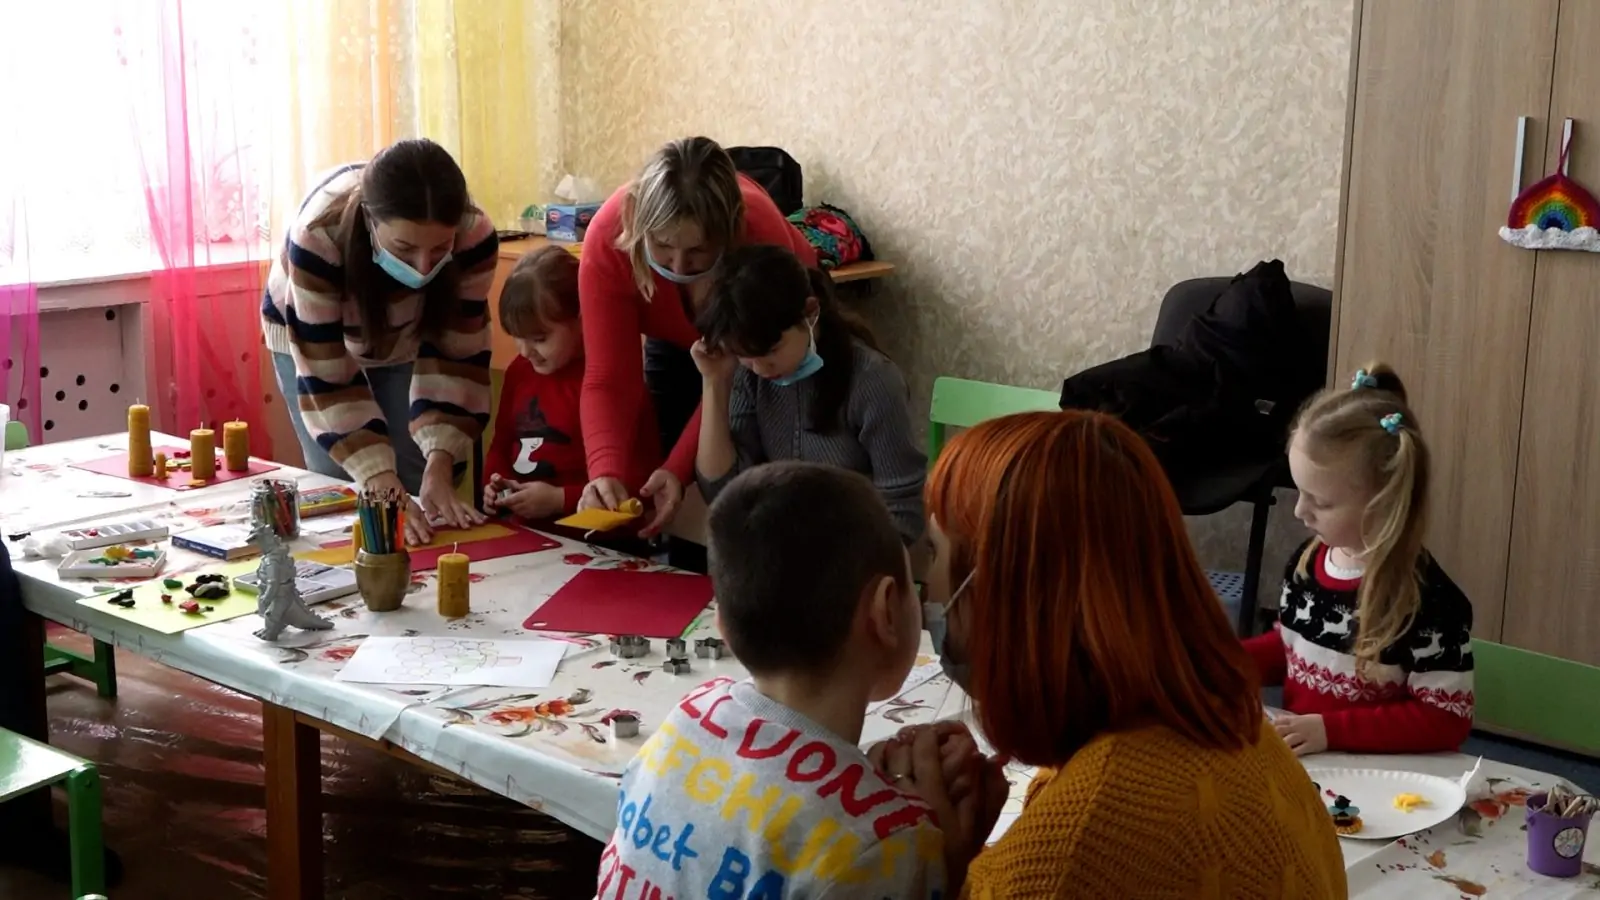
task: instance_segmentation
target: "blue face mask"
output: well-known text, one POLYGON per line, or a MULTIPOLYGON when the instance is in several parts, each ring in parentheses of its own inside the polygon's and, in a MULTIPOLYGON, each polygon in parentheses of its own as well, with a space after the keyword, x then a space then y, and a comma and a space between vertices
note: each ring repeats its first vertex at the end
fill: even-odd
POLYGON ((434 280, 452 258, 454 254, 447 252, 431 271, 425 274, 419 272, 404 261, 397 257, 379 243, 375 235, 370 235, 373 248, 373 262, 382 270, 397 282, 410 289, 419 290, 434 280))
POLYGON ((646 255, 648 266, 658 275, 673 283, 681 285, 689 285, 704 279, 715 271, 721 260, 720 254, 711 267, 701 272, 688 275, 680 274, 656 262, 647 248, 646 255))
POLYGON ((806 354, 794 371, 787 375, 771 379, 772 383, 784 387, 789 386, 804 380, 814 375, 823 367, 824 361, 817 352, 814 337, 814 329, 816 318, 807 321, 808 337, 808 348, 806 354))
POLYGON ((957 686, 970 693, 970 668, 968 664, 954 662, 949 646, 948 623, 949 612, 955 602, 970 584, 975 574, 974 569, 944 604, 923 603, 924 626, 930 635, 935 651, 938 655, 942 672, 957 686))

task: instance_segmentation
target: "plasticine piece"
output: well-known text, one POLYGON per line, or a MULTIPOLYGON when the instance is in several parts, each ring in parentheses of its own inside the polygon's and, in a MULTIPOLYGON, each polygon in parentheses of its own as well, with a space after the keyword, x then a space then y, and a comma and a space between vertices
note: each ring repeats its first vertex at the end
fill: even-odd
POLYGON ((181 610, 190 614, 200 614, 200 604, 192 599, 182 601, 178 606, 181 610))
POLYGON ((181 590, 184 586, 181 580, 169 577, 162 580, 162 585, 169 590, 181 590))

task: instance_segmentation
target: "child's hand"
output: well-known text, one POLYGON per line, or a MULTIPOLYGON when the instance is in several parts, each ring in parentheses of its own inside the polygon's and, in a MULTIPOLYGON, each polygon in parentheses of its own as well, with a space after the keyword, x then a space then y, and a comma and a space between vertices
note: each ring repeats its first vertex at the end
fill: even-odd
POLYGON ((723 350, 710 348, 702 339, 696 341, 691 347, 691 355, 697 369, 705 379, 719 381, 730 379, 738 365, 737 358, 723 350))
POLYGON ((562 512, 565 502, 564 490, 558 486, 543 482, 529 482, 518 485, 500 505, 505 509, 522 518, 532 520, 540 520, 553 517, 562 512))
POLYGON ((1296 756, 1300 756, 1322 752, 1328 749, 1325 723, 1322 715, 1283 715, 1273 720, 1273 726, 1296 756))
POLYGON ((520 483, 505 478, 497 473, 490 475, 488 483, 484 486, 483 499, 483 506, 486 512, 493 514, 500 512, 499 505, 499 496, 503 491, 510 490, 520 487, 520 483))

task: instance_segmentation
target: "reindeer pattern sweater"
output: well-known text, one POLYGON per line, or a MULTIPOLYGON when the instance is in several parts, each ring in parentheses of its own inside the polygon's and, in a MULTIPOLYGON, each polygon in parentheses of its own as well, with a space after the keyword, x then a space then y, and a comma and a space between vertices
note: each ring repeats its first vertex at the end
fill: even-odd
POLYGON ((1471 646, 1472 608, 1467 598, 1429 554, 1418 566, 1422 585, 1421 606, 1409 629, 1365 672, 1358 672, 1352 647, 1359 626, 1355 618, 1361 576, 1332 567, 1327 546, 1313 539, 1291 555, 1280 604, 1280 618, 1275 630, 1245 641, 1265 685, 1283 685, 1285 709, 1295 714, 1322 714, 1330 751, 1415 753, 1456 750, 1471 730, 1474 706, 1473 659, 1471 646), (1303 573, 1298 564, 1310 546, 1311 555, 1303 573))

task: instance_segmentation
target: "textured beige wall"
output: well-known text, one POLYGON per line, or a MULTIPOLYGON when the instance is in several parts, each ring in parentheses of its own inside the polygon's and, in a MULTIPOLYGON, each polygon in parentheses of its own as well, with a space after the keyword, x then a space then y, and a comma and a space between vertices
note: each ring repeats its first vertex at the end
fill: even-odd
MULTIPOLYGON (((908 376, 921 411, 937 374, 1054 388, 1065 374, 1145 347, 1164 288, 1185 277, 1238 272, 1261 258, 1282 257, 1297 280, 1332 284, 1352 0, 803 0, 568 0, 563 29, 564 156, 567 167, 613 185, 627 179, 653 148, 671 137, 704 132, 727 144, 774 144, 788 149, 804 166, 807 202, 832 202, 855 214, 881 256, 900 268, 870 300, 866 311, 908 376)), ((1194 529, 1208 564, 1241 561, 1248 517, 1238 509, 1194 529)), ((1292 537, 1276 527, 1267 569, 1276 570, 1292 537)))

